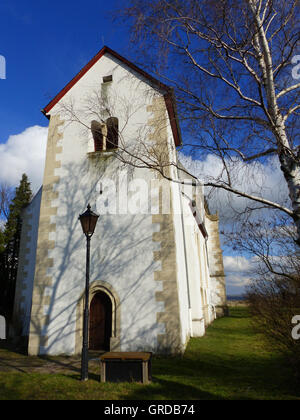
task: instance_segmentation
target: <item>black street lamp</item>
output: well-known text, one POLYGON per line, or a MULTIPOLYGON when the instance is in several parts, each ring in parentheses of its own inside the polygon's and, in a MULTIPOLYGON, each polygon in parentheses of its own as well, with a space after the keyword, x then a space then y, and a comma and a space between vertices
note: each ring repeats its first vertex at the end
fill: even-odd
POLYGON ((90 241, 95 229, 99 215, 91 211, 91 207, 88 203, 87 210, 83 213, 79 217, 84 235, 85 234, 87 242, 86 261, 86 276, 85 299, 84 317, 83 324, 83 342, 82 346, 81 367, 81 380, 84 381, 88 380, 88 338, 89 316, 89 281, 90 259, 90 241))

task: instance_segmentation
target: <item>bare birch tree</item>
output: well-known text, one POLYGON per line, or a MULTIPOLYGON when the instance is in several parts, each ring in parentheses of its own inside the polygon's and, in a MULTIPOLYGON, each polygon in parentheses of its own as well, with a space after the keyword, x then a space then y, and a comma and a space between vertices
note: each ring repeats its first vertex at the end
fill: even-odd
MULTIPOLYGON (((132 39, 141 53, 141 63, 174 88, 178 102, 178 112, 184 133, 185 141, 183 147, 200 159, 210 154, 218 156, 223 162, 222 176, 202 182, 205 186, 224 189, 241 197, 253 200, 265 206, 282 211, 294 221, 297 231, 297 243, 300 244, 300 173, 299 124, 297 120, 299 113, 300 82, 297 72, 293 71, 300 37, 299 22, 299 3, 295 0, 192 0, 132 0, 118 13, 131 27, 132 39), (264 161, 275 154, 278 158, 288 188, 290 203, 285 204, 270 200, 260 194, 252 194, 238 187, 231 175, 235 163, 251 164, 264 161)), ((153 158, 150 166, 162 172, 164 166, 176 164, 172 162, 153 163, 153 158)))

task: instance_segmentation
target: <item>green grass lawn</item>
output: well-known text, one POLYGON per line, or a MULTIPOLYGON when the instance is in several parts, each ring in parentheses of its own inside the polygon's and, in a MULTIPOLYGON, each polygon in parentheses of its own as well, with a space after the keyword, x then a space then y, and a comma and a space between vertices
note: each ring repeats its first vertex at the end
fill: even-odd
POLYGON ((0 399, 102 399, 106 400, 117 399, 121 400, 174 399, 300 399, 300 389, 296 387, 292 372, 285 364, 278 354, 266 350, 261 337, 252 331, 246 308, 231 308, 229 317, 216 320, 208 329, 205 337, 191 339, 183 357, 157 357, 153 358, 152 371, 153 381, 149 386, 135 383, 100 383, 95 373, 87 383, 80 383, 80 373, 56 374, 13 372, 0 372, 0 399))

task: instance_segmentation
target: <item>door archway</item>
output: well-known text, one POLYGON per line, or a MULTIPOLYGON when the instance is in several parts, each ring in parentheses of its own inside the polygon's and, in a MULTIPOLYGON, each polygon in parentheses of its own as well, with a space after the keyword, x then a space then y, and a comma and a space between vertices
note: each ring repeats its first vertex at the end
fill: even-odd
MULTIPOLYGON (((95 295, 102 292, 104 294, 110 299, 111 305, 112 318, 111 325, 111 336, 108 351, 121 351, 120 341, 121 325, 121 308, 120 299, 117 292, 110 283, 99 280, 95 281, 90 283, 90 293, 89 308, 95 295)), ((81 354, 82 350, 83 332, 83 320, 84 306, 85 290, 83 289, 78 300, 76 310, 76 319, 75 342, 75 354, 81 354)))
POLYGON ((89 349, 94 350, 110 350, 110 341, 112 334, 112 304, 111 300, 107 294, 101 291, 97 291, 99 292, 95 293, 90 303, 89 331, 89 349))

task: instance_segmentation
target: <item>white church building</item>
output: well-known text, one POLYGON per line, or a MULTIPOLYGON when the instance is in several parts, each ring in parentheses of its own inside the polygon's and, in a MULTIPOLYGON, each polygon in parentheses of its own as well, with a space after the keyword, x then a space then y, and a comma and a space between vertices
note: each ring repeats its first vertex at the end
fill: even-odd
POLYGON ((85 211, 88 204, 99 216, 95 232, 91 239, 89 347, 95 350, 124 351, 148 351, 168 354, 183 353, 190 337, 204 336, 206 327, 217 317, 224 315, 226 308, 225 278, 219 237, 218 216, 209 214, 201 186, 192 186, 191 181, 177 161, 177 147, 181 145, 181 137, 172 90, 109 48, 105 46, 42 111, 49 120, 49 128, 43 184, 29 205, 24 209, 14 312, 14 320, 10 335, 28 340, 28 354, 71 355, 81 353, 82 341, 85 275, 86 241, 77 217, 85 211))

